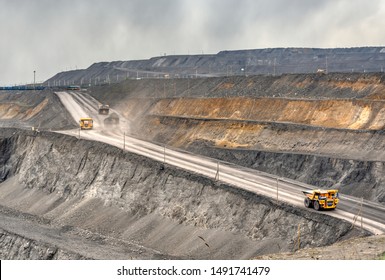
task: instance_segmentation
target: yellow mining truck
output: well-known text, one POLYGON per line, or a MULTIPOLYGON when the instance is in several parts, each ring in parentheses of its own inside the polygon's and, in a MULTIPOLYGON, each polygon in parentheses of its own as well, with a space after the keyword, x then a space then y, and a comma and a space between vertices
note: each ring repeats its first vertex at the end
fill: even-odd
POLYGON ((303 191, 304 195, 306 196, 304 200, 304 202, 305 206, 309 208, 313 208, 318 211, 318 210, 325 209, 335 209, 339 201, 339 199, 338 190, 334 189, 327 190, 317 189, 315 190, 309 190, 303 191))
POLYGON ((93 119, 89 117, 85 117, 87 118, 81 118, 79 122, 80 126, 80 127, 82 130, 85 129, 92 129, 93 127, 93 119))

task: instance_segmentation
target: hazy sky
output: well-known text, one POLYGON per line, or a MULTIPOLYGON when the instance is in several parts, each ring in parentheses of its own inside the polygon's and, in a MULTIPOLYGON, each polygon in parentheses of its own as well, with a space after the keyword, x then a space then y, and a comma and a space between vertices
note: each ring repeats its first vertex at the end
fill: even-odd
POLYGON ((326 47, 385 46, 385 1, 377 0, 195 0, 0 0, 0 85, 24 83, 33 81, 33 71, 36 71, 36 81, 43 81, 64 70, 88 68, 93 62, 144 59, 165 54, 212 54, 224 50, 252 49, 276 47, 326 47))

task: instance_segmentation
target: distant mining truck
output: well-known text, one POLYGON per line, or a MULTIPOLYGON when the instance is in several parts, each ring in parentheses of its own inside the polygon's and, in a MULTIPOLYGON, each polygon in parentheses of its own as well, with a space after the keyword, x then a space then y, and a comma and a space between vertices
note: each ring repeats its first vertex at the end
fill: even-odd
POLYGON ((329 190, 324 190, 319 189, 315 190, 309 190, 303 191, 304 195, 306 196, 304 200, 304 205, 309 208, 313 208, 318 211, 322 209, 335 209, 339 201, 339 199, 338 190, 333 189, 329 190))
POLYGON ((103 104, 104 105, 99 105, 98 113, 101 115, 108 115, 109 113, 109 105, 103 104))
POLYGON ((87 118, 81 118, 79 122, 80 126, 80 127, 82 130, 91 129, 93 128, 93 119, 89 117, 85 117, 87 118))

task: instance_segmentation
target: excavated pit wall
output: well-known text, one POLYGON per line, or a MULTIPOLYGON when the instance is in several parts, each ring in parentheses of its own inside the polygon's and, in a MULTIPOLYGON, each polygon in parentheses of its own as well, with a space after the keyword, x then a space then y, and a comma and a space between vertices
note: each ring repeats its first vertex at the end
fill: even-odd
POLYGON ((385 136, 384 131, 352 130, 326 130, 322 128, 310 128, 299 125, 256 123, 185 119, 166 117, 157 117, 151 116, 146 119, 151 125, 145 126, 149 134, 154 131, 153 139, 157 142, 179 147, 192 152, 272 174, 282 177, 296 180, 322 188, 338 188, 342 193, 385 204, 385 161, 384 144, 385 136), (159 129, 155 130, 156 125, 159 129))
POLYGON ((362 161, 329 157, 320 155, 303 154, 295 153, 280 153, 264 151, 238 150, 208 147, 201 149, 206 143, 195 143, 190 148, 191 151, 199 153, 205 156, 216 157, 240 165, 279 176, 284 178, 288 178, 323 188, 337 188, 342 193, 367 200, 381 203, 385 203, 385 191, 384 187, 385 177, 385 163, 381 161, 362 161))
MULTIPOLYGON (((307 209, 297 209, 285 204, 277 204, 273 200, 251 193, 169 166, 162 170, 159 163, 102 143, 82 140, 73 137, 47 132, 35 133, 17 130, 3 129, 0 135, 0 205, 47 220, 50 224, 73 227, 106 237, 135 244, 154 251, 153 255, 160 254, 184 258, 242 259, 249 258, 262 254, 296 250, 299 226, 301 230, 300 247, 314 247, 327 245, 350 237, 369 234, 351 227, 351 224, 307 209), (18 184, 9 184, 15 180, 18 184)), ((2 252, 8 258, 29 258, 28 255, 16 255, 10 253, 2 252)), ((3 228, 2 243, 6 235, 10 238, 17 238, 3 228)), ((135 256, 128 253, 127 258, 150 258, 151 256, 135 256)), ((43 254, 41 258, 49 258, 43 254)))

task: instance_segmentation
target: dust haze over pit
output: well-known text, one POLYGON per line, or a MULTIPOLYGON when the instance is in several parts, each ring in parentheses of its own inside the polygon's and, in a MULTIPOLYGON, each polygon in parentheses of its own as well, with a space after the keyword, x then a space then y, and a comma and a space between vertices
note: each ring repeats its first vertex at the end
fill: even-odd
POLYGON ((371 1, 369 6, 364 0, 312 1, 289 1, 279 0, 271 1, 232 0, 226 1, 212 0, 182 1, 170 0, 134 0, 86 1, 62 0, 56 1, 38 0, 34 1, 20 0, 0 0, 2 23, 0 27, 0 36, 5 39, 0 46, 0 61, 3 68, 0 77, 0 85, 27 83, 33 81, 33 71, 36 71, 36 81, 43 81, 62 71, 86 68, 95 62, 104 61, 145 59, 166 54, 187 54, 216 53, 222 50, 253 49, 271 47, 345 47, 383 45, 385 34, 383 29, 385 18, 385 4, 379 0, 371 1))

